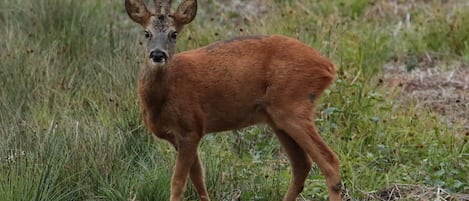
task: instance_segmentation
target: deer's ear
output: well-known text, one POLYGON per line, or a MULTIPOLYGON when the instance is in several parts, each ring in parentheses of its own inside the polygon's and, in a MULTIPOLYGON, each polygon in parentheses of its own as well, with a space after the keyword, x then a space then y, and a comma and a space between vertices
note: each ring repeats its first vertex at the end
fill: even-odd
POLYGON ((145 26, 150 18, 151 16, 151 14, 146 7, 144 2, 141 0, 126 0, 125 2, 125 6, 127 13, 131 19, 135 22, 140 24, 143 26, 145 26))
POLYGON ((175 19, 176 22, 180 25, 184 25, 189 23, 195 18, 197 11, 197 0, 185 0, 185 1, 181 3, 178 7, 176 11, 173 15, 175 19))

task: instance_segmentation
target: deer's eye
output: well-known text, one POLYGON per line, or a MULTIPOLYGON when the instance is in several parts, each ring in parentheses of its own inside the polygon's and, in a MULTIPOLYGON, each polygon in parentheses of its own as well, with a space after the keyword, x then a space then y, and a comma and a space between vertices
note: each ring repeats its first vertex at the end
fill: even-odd
POLYGON ((151 37, 151 33, 147 31, 144 31, 144 35, 146 39, 152 38, 151 37))
POLYGON ((174 40, 177 38, 178 34, 176 31, 173 31, 169 33, 169 37, 174 40))

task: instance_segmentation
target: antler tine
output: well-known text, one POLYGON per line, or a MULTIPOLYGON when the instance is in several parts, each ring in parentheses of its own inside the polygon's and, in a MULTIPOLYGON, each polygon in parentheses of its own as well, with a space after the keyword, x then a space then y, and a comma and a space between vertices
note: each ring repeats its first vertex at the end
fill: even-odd
POLYGON ((168 0, 166 1, 165 10, 165 14, 169 15, 170 13, 171 6, 172 4, 172 0, 168 0))
POLYGON ((162 3, 161 0, 154 0, 155 8, 156 6, 156 11, 155 11, 157 16, 161 14, 162 3))

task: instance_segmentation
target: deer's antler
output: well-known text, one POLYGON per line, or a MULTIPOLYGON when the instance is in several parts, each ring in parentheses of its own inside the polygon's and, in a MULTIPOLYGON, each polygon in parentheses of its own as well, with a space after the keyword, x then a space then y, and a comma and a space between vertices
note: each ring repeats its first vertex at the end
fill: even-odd
POLYGON ((155 13, 157 16, 161 14, 161 7, 162 5, 161 0, 154 0, 154 4, 156 9, 155 10, 156 13, 155 13))
POLYGON ((172 0, 154 0, 154 2, 156 9, 156 14, 157 16, 162 14, 167 15, 171 14, 170 13, 170 10, 172 2, 172 0), (164 11, 164 13, 161 13, 163 7, 164 11))
POLYGON ((166 3, 164 7, 165 10, 165 14, 168 15, 170 14, 171 4, 172 4, 172 0, 168 0, 164 2, 166 3))

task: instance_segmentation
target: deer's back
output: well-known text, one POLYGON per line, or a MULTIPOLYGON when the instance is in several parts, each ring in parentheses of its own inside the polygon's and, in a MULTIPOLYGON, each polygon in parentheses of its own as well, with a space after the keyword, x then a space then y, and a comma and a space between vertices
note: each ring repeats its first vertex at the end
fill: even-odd
POLYGON ((315 50, 296 40, 281 36, 255 36, 234 39, 217 43, 201 48, 180 53, 174 56, 172 65, 168 69, 168 91, 167 98, 179 111, 170 111, 180 113, 189 112, 198 114, 205 125, 208 132, 226 130, 242 127, 264 121, 268 118, 266 112, 266 107, 288 104, 300 104, 306 101, 313 102, 312 97, 317 97, 330 83, 335 75, 332 63, 315 50))

